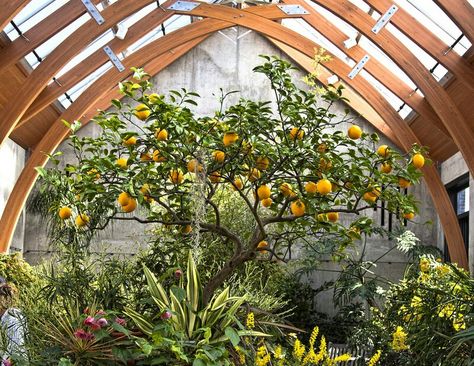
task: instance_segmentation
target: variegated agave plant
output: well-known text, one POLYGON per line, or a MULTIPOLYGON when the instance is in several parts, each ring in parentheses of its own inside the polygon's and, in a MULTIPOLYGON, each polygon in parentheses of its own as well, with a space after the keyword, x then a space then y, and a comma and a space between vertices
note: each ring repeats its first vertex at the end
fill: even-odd
POLYGON ((189 253, 185 285, 182 280, 180 286, 171 288, 168 293, 148 268, 144 268, 150 294, 158 307, 156 315, 150 319, 131 309, 127 309, 126 313, 145 334, 151 337, 157 321, 162 321, 159 315, 168 310, 172 315, 168 321, 172 323, 174 332, 181 334, 198 345, 229 341, 233 344, 238 344, 241 336, 254 336, 263 337, 268 335, 261 332, 245 329, 237 320, 236 315, 239 310, 246 300, 245 296, 240 297, 232 296, 228 287, 218 294, 215 294, 207 304, 203 304, 202 297, 202 288, 199 276, 191 253, 189 253))

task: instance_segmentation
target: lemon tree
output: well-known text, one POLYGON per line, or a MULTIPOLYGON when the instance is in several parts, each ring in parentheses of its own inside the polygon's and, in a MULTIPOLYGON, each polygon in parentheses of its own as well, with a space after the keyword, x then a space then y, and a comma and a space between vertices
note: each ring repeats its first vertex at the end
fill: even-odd
POLYGON ((292 66, 284 60, 264 56, 264 63, 253 70, 267 77, 275 96, 273 102, 242 99, 237 104, 227 105, 227 94, 221 93, 221 109, 209 116, 196 116, 192 110, 200 96, 187 90, 172 91, 166 96, 150 92, 149 76, 143 70, 135 69, 134 79, 120 84, 120 90, 126 97, 124 101, 114 100, 115 110, 100 112, 93 120, 102 130, 98 137, 79 137, 76 133, 80 126, 79 121, 69 125, 72 130, 70 141, 78 161, 63 168, 39 169, 48 186, 57 192, 59 198, 52 208, 62 225, 80 235, 105 228, 111 220, 132 220, 142 223, 164 225, 188 236, 204 234, 215 236, 228 243, 228 259, 205 287, 206 299, 239 265, 256 258, 277 258, 285 261, 291 258, 292 246, 309 238, 314 240, 339 239, 341 251, 364 233, 369 233, 372 221, 364 216, 364 212, 378 207, 392 212, 402 219, 414 219, 417 207, 412 196, 400 193, 400 188, 419 182, 427 151, 417 146, 405 156, 391 146, 380 145, 378 135, 365 133, 361 126, 357 126, 348 111, 342 116, 332 112, 334 104, 345 100, 342 87, 332 88, 322 95, 296 87, 291 77, 292 66), (244 234, 223 223, 222 217, 229 208, 219 202, 223 195, 230 196, 252 216, 251 235, 244 234))

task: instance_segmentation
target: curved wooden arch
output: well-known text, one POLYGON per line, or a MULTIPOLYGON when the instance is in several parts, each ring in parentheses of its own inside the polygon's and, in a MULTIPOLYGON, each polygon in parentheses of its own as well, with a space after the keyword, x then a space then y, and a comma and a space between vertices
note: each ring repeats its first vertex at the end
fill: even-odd
POLYGON ((451 0, 434 0, 434 2, 446 12, 446 13, 461 30, 471 43, 474 43, 474 9, 467 0, 459 0, 455 1, 451 0))
MULTIPOLYGON (((28 162, 24 172, 19 180, 22 187, 14 189, 7 203, 9 209, 5 209, 6 215, 0 222, 0 229, 4 235, 0 244, 0 250, 6 250, 10 242, 11 235, 16 222, 14 214, 20 210, 26 195, 31 188, 36 176, 33 168, 37 165, 37 161, 46 160, 42 151, 52 151, 68 133, 67 128, 58 122, 54 124, 43 138, 30 159, 39 159, 28 162)), ((456 261, 462 266, 467 266, 467 260, 457 220, 446 192, 435 169, 431 166, 426 168, 426 180, 431 193, 436 198, 435 203, 445 230, 449 248, 452 259, 456 261), (445 206, 447 201, 449 205, 445 206)), ((235 21, 248 28, 263 34, 272 33, 277 40, 283 34, 283 43, 299 50, 309 57, 314 57, 314 49, 318 45, 298 34, 280 25, 259 17, 251 17, 239 11, 230 9, 235 21), (268 28, 272 29, 271 33, 268 28)), ((400 117, 368 82, 361 78, 357 78, 351 84, 377 112, 384 116, 400 130, 399 141, 403 140, 406 147, 417 141, 412 132, 400 117)), ((182 43, 216 30, 221 26, 223 28, 231 26, 232 22, 215 20, 213 21, 202 21, 187 27, 185 32, 180 32, 178 36, 178 42, 182 43), (188 31, 190 26, 195 26, 192 32, 188 31), (200 25, 201 33, 196 32, 200 25), (212 29, 210 25, 217 25, 212 29)), ((349 67, 338 59, 334 59, 324 65, 343 80, 348 80, 349 67)), ((83 93, 76 103, 85 101, 90 105, 87 99, 103 90, 108 90, 107 85, 96 83, 91 93, 83 93)), ((220 18, 220 10, 204 9, 208 17, 220 18)), ((69 108, 61 118, 66 118, 69 108)), ((149 48, 149 53, 154 54, 152 48, 149 48)), ((222 18, 227 20, 228 14, 222 18)), ((175 46, 177 41, 172 40, 175 46)), ((162 38, 163 43, 167 40, 162 38)), ((166 48, 162 44, 162 49, 166 48)))
MULTIPOLYGON (((391 70, 384 66, 376 59, 373 56, 370 61, 365 66, 365 70, 369 73, 399 98, 419 114, 431 122, 447 137, 451 139, 449 133, 425 98, 417 93, 414 93, 412 88, 406 84, 394 74, 391 70)), ((282 0, 286 3, 296 3, 305 7, 309 14, 304 17, 305 21, 335 45, 341 51, 357 62, 369 53, 360 46, 356 45, 348 49, 343 46, 343 42, 349 37, 336 27, 331 22, 302 0, 282 0)))
POLYGON ((29 0, 11 0, 4 2, 0 8, 0 31, 2 31, 13 18, 29 3, 29 0))
MULTIPOLYGON (((39 95, 29 108, 23 117, 17 125, 17 129, 50 105, 56 99, 109 60, 107 56, 101 48, 82 62, 57 79, 60 85, 53 83, 49 84, 39 95)), ((171 17, 173 13, 168 11, 164 12, 160 9, 153 12, 142 19, 130 28, 128 30, 126 38, 122 40, 115 38, 108 44, 116 54, 121 52, 152 30, 171 17)), ((302 15, 288 15, 283 12, 275 5, 270 5, 263 7, 255 7, 251 8, 251 12, 272 20, 287 18, 299 17, 302 15)))
POLYGON ((106 22, 99 26, 93 19, 88 21, 57 47, 30 75, 17 93, 23 97, 14 99, 3 112, 3 117, 0 126, 0 147, 10 134, 29 107, 55 74, 68 63, 70 59, 76 55, 90 43, 107 29, 115 25, 121 20, 154 1, 152 0, 134 0, 133 2, 123 1, 119 1, 108 7, 101 13, 106 22))
POLYGON ((311 0, 322 6, 334 14, 350 24, 374 42, 412 79, 423 93, 449 132, 453 140, 461 152, 470 172, 474 174, 474 132, 465 120, 463 116, 446 91, 440 84, 436 82, 430 73, 412 53, 386 29, 382 29, 377 35, 371 31, 374 21, 370 16, 346 0, 342 1, 338 0, 311 0))
MULTIPOLYGON (((446 53, 448 46, 431 32, 431 31, 420 23, 415 18, 402 8, 399 8, 389 21, 406 36, 431 56, 443 65, 460 81, 472 92, 474 91, 474 71, 468 61, 453 51, 446 53)), ((383 14, 393 5, 393 1, 389 0, 365 0, 369 5, 379 13, 383 14)), ((450 2, 458 4, 458 1, 449 0, 450 2)))
MULTIPOLYGON (((69 1, 31 29, 23 33, 24 37, 19 37, 9 44, 0 50, 0 74, 17 62, 23 57, 32 51, 41 44, 73 22, 87 12, 81 1, 69 1)), ((94 4, 100 3, 102 0, 92 0, 94 4)))

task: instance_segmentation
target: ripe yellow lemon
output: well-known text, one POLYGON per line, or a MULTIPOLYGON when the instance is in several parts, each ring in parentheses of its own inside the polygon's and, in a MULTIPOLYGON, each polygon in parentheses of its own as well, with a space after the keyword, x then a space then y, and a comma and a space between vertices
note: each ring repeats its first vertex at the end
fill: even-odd
POLYGON ((411 184, 411 182, 401 177, 399 177, 398 182, 398 183, 401 188, 408 188, 411 184))
POLYGON ((160 155, 160 151, 159 150, 155 150, 153 151, 153 155, 152 159, 156 162, 162 162, 166 161, 166 158, 160 155))
POLYGON ((306 192, 310 194, 315 194, 317 191, 317 184, 311 181, 306 183, 305 188, 306 192))
POLYGON ((215 150, 212 154, 214 160, 219 163, 223 163, 225 159, 225 154, 224 152, 219 150, 215 150))
POLYGON ((269 187, 267 185, 263 185, 257 188, 257 195, 260 201, 261 200, 268 199, 271 195, 271 191, 269 187))
POLYGON ((118 159, 117 159, 116 163, 120 168, 125 169, 127 168, 128 163, 128 159, 126 158, 120 158, 118 159))
POLYGON ((180 184, 183 182, 184 178, 184 176, 181 170, 177 170, 174 169, 170 171, 169 176, 170 181, 174 184, 180 184))
POLYGON ((143 161, 150 161, 152 160, 152 156, 147 152, 148 153, 142 153, 140 156, 140 160, 143 161))
POLYGON ((356 140, 360 138, 362 134, 362 130, 359 126, 353 125, 348 130, 348 135, 351 139, 356 140))
POLYGON ((291 140, 296 140, 294 139, 302 140, 304 136, 305 131, 297 127, 293 127, 290 131, 289 135, 291 140))
POLYGON ((223 139, 223 143, 226 147, 231 145, 236 142, 239 138, 239 135, 235 132, 228 132, 224 134, 223 139))
POLYGON ((155 132, 155 136, 158 141, 164 141, 168 139, 168 133, 166 129, 157 129, 155 132))
POLYGON ((263 207, 267 207, 267 208, 271 206, 273 202, 274 201, 270 198, 266 198, 261 201, 263 207))
POLYGON ((187 168, 188 172, 193 173, 198 172, 202 172, 203 170, 203 168, 201 164, 200 165, 197 159, 191 159, 187 164, 187 168))
POLYGON ((367 192, 363 194, 363 199, 369 203, 373 203, 377 200, 377 196, 375 195, 371 192, 367 192))
POLYGON ((392 166, 388 163, 382 163, 381 168, 380 166, 380 171, 383 173, 387 174, 391 172, 392 170, 392 166))
POLYGON ((117 200, 121 206, 125 206, 129 204, 131 197, 128 192, 124 192, 120 193, 117 200))
POLYGON ((268 242, 263 240, 258 243, 257 248, 260 252, 264 254, 268 252, 267 251, 263 249, 269 248, 268 247, 268 242))
POLYGON ((269 160, 267 157, 261 156, 256 159, 256 166, 259 170, 263 171, 267 169, 268 169, 269 165, 269 160))
POLYGON ((140 192, 144 195, 147 196, 145 195, 150 195, 151 193, 151 188, 149 184, 147 183, 146 183, 140 188, 140 192))
POLYGON ((293 215, 297 217, 300 217, 304 215, 305 213, 305 204, 300 200, 295 200, 297 201, 292 202, 290 206, 290 209, 293 215))
POLYGON ((129 137, 130 138, 124 140, 123 143, 125 146, 129 146, 136 145, 137 143, 137 138, 134 136, 133 136, 129 137))
POLYGON ((212 183, 219 183, 221 181, 221 177, 220 173, 215 171, 209 174, 209 178, 212 183))
POLYGON ((141 105, 136 106, 134 110, 134 115, 139 119, 143 121, 147 119, 150 116, 151 112, 149 108, 149 107, 144 104, 139 104, 141 105))
POLYGON ((295 195, 295 194, 291 185, 287 183, 282 183, 279 188, 280 192, 286 197, 294 197, 295 195))
POLYGON ((387 158, 390 154, 390 150, 388 146, 386 145, 381 145, 377 150, 377 154, 382 157, 385 158, 387 158))
POLYGON ((122 211, 126 213, 128 213, 132 212, 136 209, 137 205, 137 201, 133 198, 130 198, 128 205, 122 206, 122 211))
POLYGON ((403 214, 403 217, 408 220, 412 220, 415 216, 416 215, 412 212, 407 212, 403 214))
POLYGON ((191 233, 193 229, 191 225, 188 224, 188 225, 183 226, 181 230, 182 233, 186 235, 191 233))
POLYGON ((318 181, 316 185, 317 192, 322 195, 326 195, 330 193, 332 190, 332 186, 331 182, 327 179, 322 179, 318 181))
POLYGON ((253 168, 249 171, 248 176, 249 181, 253 182, 261 178, 261 173, 257 168, 253 168))
POLYGON ((337 222, 339 218, 339 214, 336 212, 328 212, 327 215, 328 220, 332 222, 337 222))
POLYGON ((425 162, 425 159, 423 155, 419 153, 418 153, 414 155, 412 159, 412 163, 415 168, 420 169, 424 166, 425 162))
POLYGON ((63 207, 61 207, 58 212, 59 217, 63 220, 65 220, 71 217, 72 213, 71 209, 69 207, 65 206, 63 207))
POLYGON ((156 104, 160 101, 160 97, 157 93, 154 93, 150 94, 148 98, 150 102, 150 103, 155 104, 156 104))
POLYGON ((75 222, 76 226, 79 227, 79 228, 84 226, 88 224, 86 223, 89 223, 90 219, 86 214, 81 214, 76 217, 75 222))
POLYGON ((243 183, 241 179, 240 178, 236 178, 233 183, 235 184, 232 186, 234 190, 242 190, 243 186, 243 183))

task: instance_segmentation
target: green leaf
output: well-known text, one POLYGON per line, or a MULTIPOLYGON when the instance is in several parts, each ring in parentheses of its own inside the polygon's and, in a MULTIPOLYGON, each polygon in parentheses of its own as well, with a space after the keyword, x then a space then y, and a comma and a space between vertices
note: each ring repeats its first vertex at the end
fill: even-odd
POLYGON ((238 345, 240 342, 240 337, 236 330, 231 327, 226 327, 224 333, 225 331, 225 334, 229 339, 234 347, 238 345))

